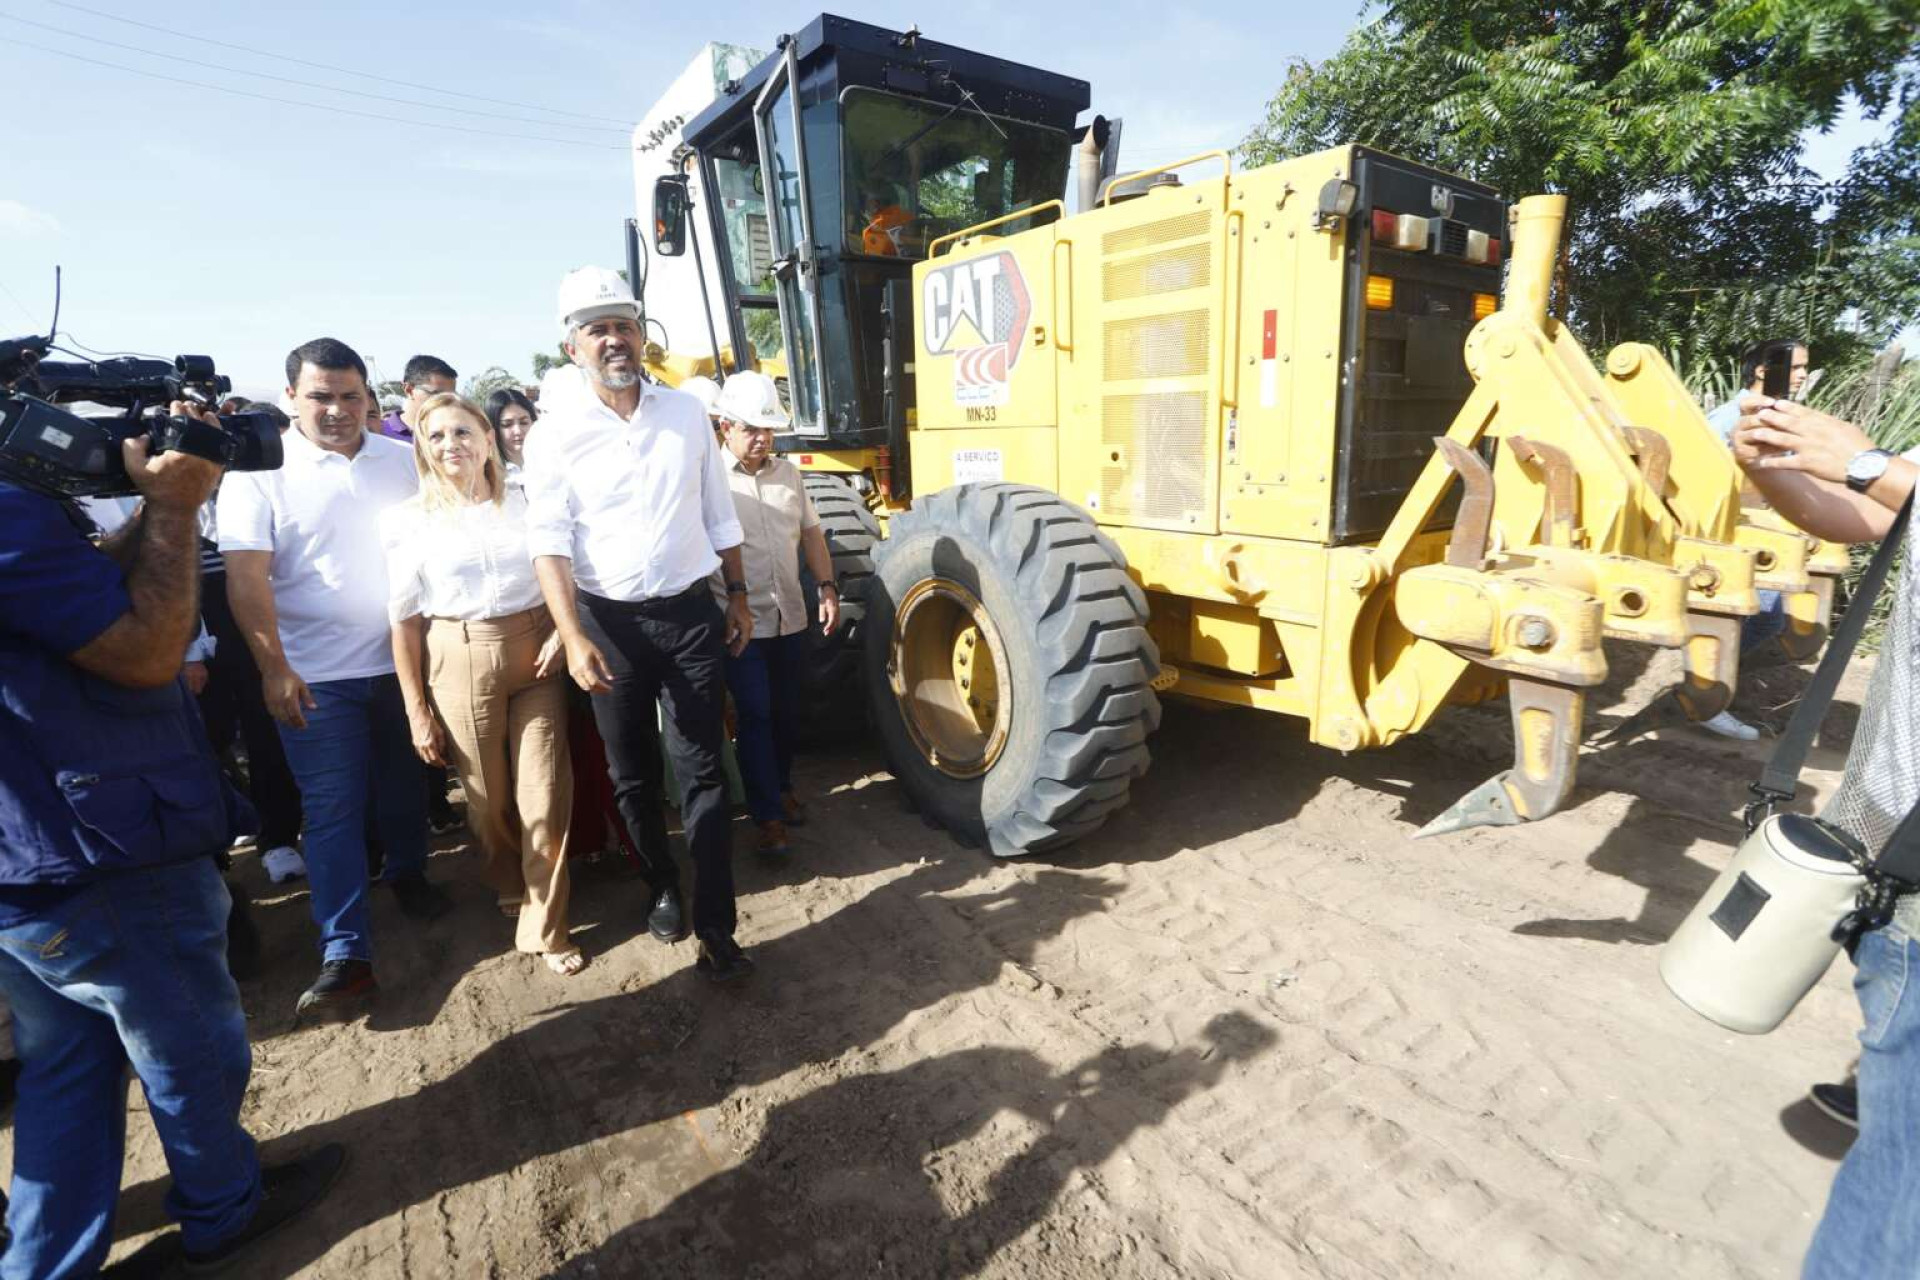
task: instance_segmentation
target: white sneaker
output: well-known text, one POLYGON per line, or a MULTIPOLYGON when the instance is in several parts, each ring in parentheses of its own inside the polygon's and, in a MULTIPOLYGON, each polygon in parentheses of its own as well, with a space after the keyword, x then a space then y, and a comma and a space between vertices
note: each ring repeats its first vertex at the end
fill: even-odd
POLYGON ((306 876, 306 868, 301 854, 293 847, 281 846, 267 851, 262 857, 263 864, 273 884, 281 884, 306 876))
POLYGON ((1700 727, 1721 737, 1739 741, 1756 741, 1760 736, 1759 729, 1740 720, 1727 711, 1723 711, 1700 723, 1700 727))

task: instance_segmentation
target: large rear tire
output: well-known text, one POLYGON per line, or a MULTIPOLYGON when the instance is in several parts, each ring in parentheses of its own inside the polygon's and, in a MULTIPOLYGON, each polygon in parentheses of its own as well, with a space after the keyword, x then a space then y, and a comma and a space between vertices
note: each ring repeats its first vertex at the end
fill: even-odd
POLYGON ((836 475, 805 472, 804 485, 818 515, 832 561, 841 603, 840 624, 832 635, 822 634, 818 623, 816 586, 802 559, 802 588, 810 622, 805 707, 801 722, 803 739, 813 745, 851 737, 864 728, 866 703, 861 688, 861 645, 868 593, 874 576, 874 547, 881 537, 879 523, 851 485, 836 475))
POLYGON ((870 711, 895 774, 926 817, 1003 857, 1065 845, 1095 829, 1127 802, 1131 782, 1149 767, 1148 735, 1159 724, 1160 708, 1151 684, 1159 669, 1157 650, 1146 631, 1146 597, 1127 575, 1123 556, 1084 512, 1045 489, 998 483, 958 486, 924 497, 891 521, 867 604, 865 660, 870 711))

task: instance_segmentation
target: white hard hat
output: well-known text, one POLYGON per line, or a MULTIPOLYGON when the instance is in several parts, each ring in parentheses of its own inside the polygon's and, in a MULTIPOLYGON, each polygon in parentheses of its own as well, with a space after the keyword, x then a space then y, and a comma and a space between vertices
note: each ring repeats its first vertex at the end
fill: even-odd
POLYGON ((681 381, 676 389, 695 396, 710 414, 714 412, 716 401, 721 393, 721 386, 712 379, 701 375, 696 375, 681 381))
POLYGON ((752 427, 786 431, 791 425, 791 417, 782 406, 774 379, 762 373, 750 370, 733 373, 727 380, 712 411, 719 416, 752 427))
POLYGON ((564 277, 558 291, 558 315, 561 328, 570 330, 575 326, 603 316, 620 314, 639 319, 639 306, 628 282, 612 269, 589 266, 575 269, 564 277))

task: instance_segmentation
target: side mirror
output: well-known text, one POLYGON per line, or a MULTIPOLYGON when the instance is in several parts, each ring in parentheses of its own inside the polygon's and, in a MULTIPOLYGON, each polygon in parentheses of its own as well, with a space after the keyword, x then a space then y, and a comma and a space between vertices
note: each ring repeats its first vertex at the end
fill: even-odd
POLYGON ((686 248, 687 218, 690 204, 685 178, 669 175, 656 180, 653 196, 654 248, 662 257, 677 257, 684 254, 686 248))

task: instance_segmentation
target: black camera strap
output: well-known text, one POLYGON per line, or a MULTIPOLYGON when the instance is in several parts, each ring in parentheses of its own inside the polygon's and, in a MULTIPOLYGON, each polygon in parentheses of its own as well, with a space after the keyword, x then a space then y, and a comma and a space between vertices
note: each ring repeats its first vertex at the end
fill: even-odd
POLYGON ((1799 778, 1813 743, 1886 580, 1903 540, 1912 506, 1911 496, 1869 563, 1843 617, 1758 781, 1749 787, 1756 798, 1747 806, 1745 817, 1749 832, 1774 810, 1792 801, 1798 790, 1799 778))

